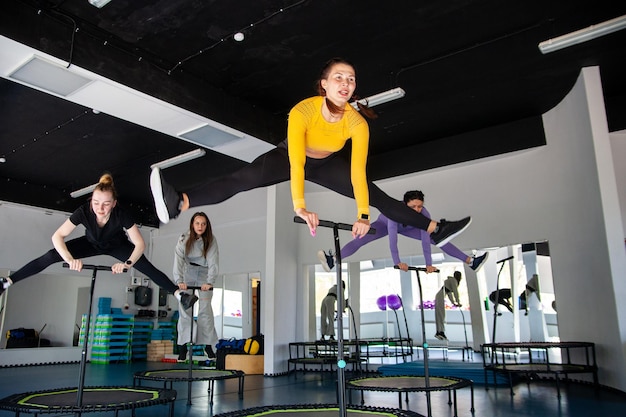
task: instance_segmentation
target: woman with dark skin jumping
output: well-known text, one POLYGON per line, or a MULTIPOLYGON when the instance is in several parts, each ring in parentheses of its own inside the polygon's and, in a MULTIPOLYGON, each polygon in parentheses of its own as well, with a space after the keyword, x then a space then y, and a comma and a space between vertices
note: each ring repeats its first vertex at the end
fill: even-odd
POLYGON ((365 106, 360 106, 360 111, 355 110, 349 102, 356 88, 356 77, 354 67, 344 59, 334 58, 324 66, 317 84, 319 95, 304 100, 295 105, 289 113, 287 139, 272 150, 260 156, 247 166, 231 175, 211 180, 183 193, 176 190, 164 180, 158 167, 152 170, 150 182, 159 220, 165 223, 189 208, 220 203, 240 192, 275 184, 290 180, 294 210, 297 216, 304 219, 313 235, 320 222, 317 213, 308 210, 304 197, 304 181, 308 180, 356 200, 357 216, 352 228, 353 237, 366 235, 370 227, 369 209, 370 204, 394 221, 428 231, 437 246, 443 245, 463 231, 471 222, 470 217, 454 222, 442 221, 438 223, 409 208, 401 201, 393 199, 366 178, 366 168, 369 140, 369 126, 363 115, 374 114, 365 106), (352 154, 350 162, 338 154, 350 138, 352 142, 352 154))

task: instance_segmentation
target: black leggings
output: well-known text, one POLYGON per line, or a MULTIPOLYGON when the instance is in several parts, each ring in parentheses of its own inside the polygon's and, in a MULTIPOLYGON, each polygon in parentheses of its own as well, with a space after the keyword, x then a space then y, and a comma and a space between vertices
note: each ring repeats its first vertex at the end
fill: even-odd
MULTIPOLYGON (((286 143, 282 142, 278 147, 260 156, 251 163, 232 174, 221 177, 200 185, 186 192, 190 203, 190 207, 195 207, 220 203, 241 192, 289 181, 290 168, 286 143)), ((350 198, 354 198, 349 161, 340 154, 335 153, 323 159, 307 158, 305 166, 305 178, 310 181, 350 198)), ((392 198, 370 181, 368 181, 370 205, 376 208, 383 214, 392 220, 402 224, 413 226, 423 230, 427 230, 431 220, 423 215, 409 208, 404 202, 392 198)))
MULTIPOLYGON (((93 256, 102 255, 109 255, 123 262, 127 260, 135 247, 129 242, 125 242, 111 249, 102 250, 95 247, 84 236, 67 241, 66 245, 69 251, 75 259, 82 259, 93 256)), ((40 257, 28 263, 10 276, 11 280, 15 283, 38 273, 42 271, 49 266, 55 263, 63 261, 56 249, 52 249, 40 257)), ((152 265, 143 254, 140 259, 132 266, 148 277, 157 285, 170 293, 174 293, 178 288, 165 274, 152 265)))

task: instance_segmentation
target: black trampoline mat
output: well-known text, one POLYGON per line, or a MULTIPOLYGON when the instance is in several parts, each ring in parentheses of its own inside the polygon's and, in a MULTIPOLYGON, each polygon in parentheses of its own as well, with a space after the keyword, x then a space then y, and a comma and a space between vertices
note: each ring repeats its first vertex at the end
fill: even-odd
MULTIPOLYGON (((155 400, 159 398, 159 392, 148 389, 127 388, 122 387, 118 388, 85 388, 83 391, 83 396, 82 400, 83 406, 103 406, 110 407, 119 404, 129 404, 155 400)), ((72 406, 77 404, 77 388, 73 389, 52 391, 28 394, 16 403, 26 406, 47 408, 72 406)))
MULTIPOLYGON (((306 405, 277 405, 252 408, 217 415, 213 417, 253 417, 257 416, 272 417, 335 417, 339 414, 340 410, 338 406, 333 404, 308 404, 306 405)), ((423 417, 422 415, 408 410, 403 410, 350 405, 346 407, 346 414, 350 417, 423 417)))
MULTIPOLYGON (((135 377, 144 377, 163 380, 188 380, 190 373, 188 369, 165 369, 161 370, 157 370, 141 372, 135 374, 135 377)), ((235 377, 240 376, 240 372, 229 370, 201 369, 193 369, 191 373, 191 379, 198 380, 205 380, 235 377)))
MULTIPOLYGON (((426 387, 426 379, 422 376, 389 376, 387 377, 380 377, 359 379, 349 381, 350 385, 358 387, 389 389, 422 389, 426 387)), ((429 377, 429 386, 432 388, 442 388, 457 384, 459 380, 440 377, 429 377)))
POLYGON ((564 364, 531 363, 524 363, 520 364, 515 364, 497 365, 493 368, 506 371, 525 372, 558 372, 562 373, 573 372, 571 373, 580 372, 588 372, 590 368, 582 365, 564 364))

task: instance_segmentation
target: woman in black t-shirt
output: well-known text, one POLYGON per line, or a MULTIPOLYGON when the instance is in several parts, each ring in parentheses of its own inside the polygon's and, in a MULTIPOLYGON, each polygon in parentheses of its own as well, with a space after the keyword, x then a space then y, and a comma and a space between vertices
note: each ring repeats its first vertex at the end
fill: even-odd
POLYGON ((38 273, 54 263, 64 261, 68 263, 71 270, 81 271, 83 267, 83 258, 99 255, 109 255, 121 261, 112 265, 111 269, 113 274, 125 273, 131 266, 146 275, 160 287, 173 294, 188 309, 197 301, 197 297, 180 291, 169 277, 152 265, 144 255, 145 242, 137 226, 129 213, 117 206, 117 195, 111 175, 104 174, 95 188, 90 201, 77 209, 55 232, 52 237, 54 248, 38 258, 30 262, 7 278, 0 278, 0 294, 11 285, 38 273), (65 240, 81 223, 85 228, 85 235, 65 242, 65 240))

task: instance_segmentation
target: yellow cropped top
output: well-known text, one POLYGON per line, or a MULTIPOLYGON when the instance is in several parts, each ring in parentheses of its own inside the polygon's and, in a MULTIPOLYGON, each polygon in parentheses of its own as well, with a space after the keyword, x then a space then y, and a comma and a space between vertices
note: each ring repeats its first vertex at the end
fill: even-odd
POLYGON ((306 154, 306 149, 322 151, 336 152, 342 149, 348 139, 352 139, 351 179, 358 212, 359 219, 363 213, 369 215, 369 197, 366 173, 366 168, 369 140, 369 128, 367 122, 350 104, 346 104, 346 110, 341 120, 333 123, 327 122, 323 117, 321 111, 324 97, 318 96, 303 100, 293 107, 289 114, 288 130, 287 135, 290 166, 290 176, 291 190, 294 209, 305 208, 304 190, 306 154))

